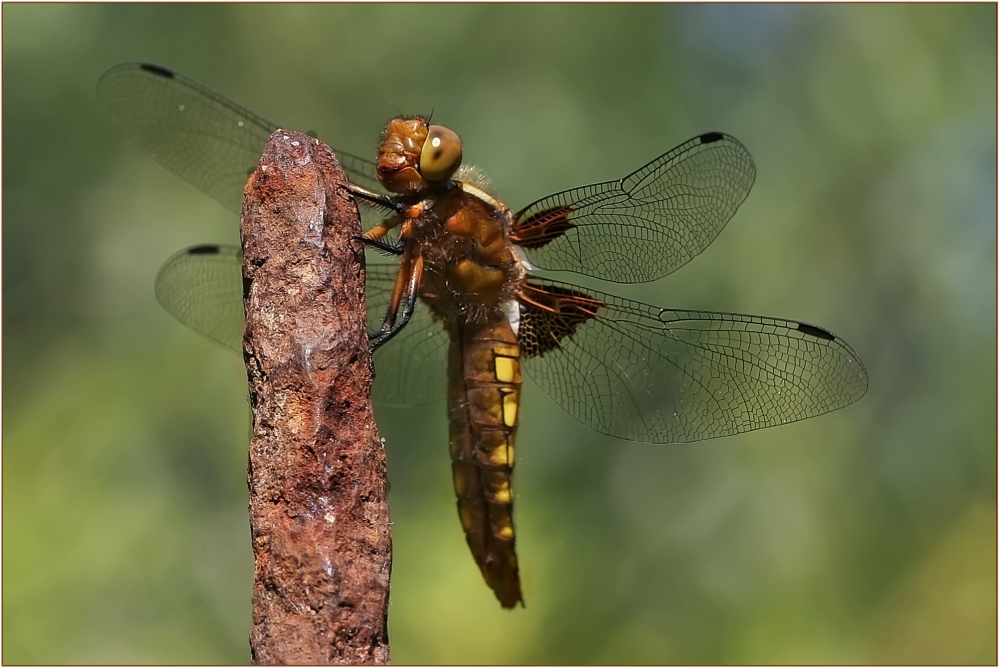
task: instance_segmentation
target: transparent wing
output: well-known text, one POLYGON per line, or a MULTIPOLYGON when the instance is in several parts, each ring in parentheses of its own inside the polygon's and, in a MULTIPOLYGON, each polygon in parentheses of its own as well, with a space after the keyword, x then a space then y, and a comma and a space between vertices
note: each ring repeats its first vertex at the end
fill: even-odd
MULTIPOLYGON (((241 211, 244 185, 256 166, 269 136, 278 126, 196 81, 161 66, 139 63, 125 63, 112 68, 102 75, 97 86, 97 98, 131 138, 147 153, 167 169, 236 213, 241 211)), ((335 151, 349 179, 358 185, 384 193, 375 176, 375 163, 348 153, 335 151)))
MULTIPOLYGON (((428 307, 418 300, 410 322, 391 340, 376 351, 374 358, 376 378, 373 388, 373 400, 380 405, 393 406, 414 406, 442 400, 446 396, 448 335, 444 325, 433 318, 428 307)), ((368 264, 366 278, 366 301, 369 331, 380 329, 389 306, 398 268, 395 264, 368 264)))
POLYGON ((213 341, 238 354, 242 354, 242 340, 245 324, 242 290, 242 254, 239 246, 201 245, 185 249, 170 257, 157 274, 155 285, 156 297, 163 308, 183 324, 213 341))
POLYGON ((532 203, 517 214, 512 239, 526 249, 529 259, 541 269, 571 271, 618 283, 648 282, 669 274, 703 251, 717 236, 747 196, 755 179, 755 166, 747 149, 734 137, 713 131, 691 139, 622 179, 580 187, 555 194, 532 203))
MULTIPOLYGON (((172 256, 159 271, 156 280, 156 296, 163 308, 186 326, 237 354, 242 354, 242 340, 245 323, 242 293, 242 255, 239 246, 202 245, 188 248, 172 256)), ((375 356, 376 378, 373 387, 373 400, 383 405, 403 406, 429 403, 445 397, 448 335, 442 325, 432 319, 426 305, 419 303, 409 324, 391 341, 377 351, 375 356)), ((369 329, 373 331, 380 327, 390 300, 396 273, 396 265, 369 264, 367 268, 366 295, 369 329)))
POLYGON ((843 340, 818 327, 793 321, 759 316, 664 309, 554 281, 532 278, 522 290, 523 311, 519 330, 525 373, 573 417, 605 434, 636 441, 662 443, 688 442, 740 433, 804 419, 841 408, 862 397, 869 381, 861 360, 843 340))

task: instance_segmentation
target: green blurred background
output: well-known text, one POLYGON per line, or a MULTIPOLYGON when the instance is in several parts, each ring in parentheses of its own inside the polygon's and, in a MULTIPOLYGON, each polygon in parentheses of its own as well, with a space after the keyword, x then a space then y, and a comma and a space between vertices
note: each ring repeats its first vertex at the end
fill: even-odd
POLYGON ((382 122, 397 112, 428 112, 463 135, 467 162, 482 165, 512 209, 556 190, 622 175, 698 132, 721 129, 740 138, 755 157, 759 175, 751 196, 709 250, 673 276, 646 286, 610 286, 618 294, 665 306, 780 315, 825 326, 848 340, 868 366, 871 389, 862 401, 839 412, 783 427, 690 445, 664 447, 617 441, 585 429, 529 385, 519 435, 516 518, 527 608, 504 612, 484 585, 464 542, 452 498, 444 405, 378 412, 389 455, 394 552, 390 626, 393 659, 399 663, 949 663, 996 662, 996 277, 996 5, 655 6, 489 5, 3 5, 3 659, 5 663, 247 663, 252 563, 246 512, 247 409, 242 361, 184 328, 159 308, 152 293, 155 271, 172 252, 199 242, 239 243, 236 217, 141 154, 97 104, 93 88, 102 71, 122 61, 151 61, 182 71, 288 128, 315 131, 333 146, 371 157, 382 122))

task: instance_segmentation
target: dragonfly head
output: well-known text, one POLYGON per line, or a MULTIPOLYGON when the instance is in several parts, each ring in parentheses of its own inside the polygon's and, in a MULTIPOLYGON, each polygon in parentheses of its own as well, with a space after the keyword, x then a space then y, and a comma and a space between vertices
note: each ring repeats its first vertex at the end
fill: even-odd
POLYGON ((448 128, 438 125, 428 125, 426 118, 417 116, 412 118, 396 117, 389 121, 384 128, 377 158, 377 175, 383 186, 391 192, 402 194, 415 193, 437 184, 447 182, 462 163, 462 145, 459 136, 448 128))

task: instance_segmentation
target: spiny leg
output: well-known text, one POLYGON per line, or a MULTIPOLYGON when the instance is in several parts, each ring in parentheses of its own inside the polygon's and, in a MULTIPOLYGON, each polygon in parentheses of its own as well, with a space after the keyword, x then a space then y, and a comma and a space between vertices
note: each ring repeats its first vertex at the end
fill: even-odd
POLYGON ((396 201, 391 197, 387 195, 371 191, 352 184, 346 188, 350 194, 373 205, 385 208, 397 214, 403 214, 409 206, 396 201))
POLYGON ((413 263, 409 278, 406 299, 400 321, 396 322, 395 316, 398 309, 398 301, 394 299, 386 318, 381 329, 369 335, 369 350, 373 353, 382 345, 389 341, 407 325, 411 318, 415 309, 423 266, 423 257, 418 254, 413 263))
POLYGON ((376 239, 372 239, 364 236, 359 236, 352 239, 360 242, 365 245, 372 247, 381 252, 391 255, 399 256, 403 254, 405 250, 405 242, 401 239, 393 244, 386 243, 376 239))

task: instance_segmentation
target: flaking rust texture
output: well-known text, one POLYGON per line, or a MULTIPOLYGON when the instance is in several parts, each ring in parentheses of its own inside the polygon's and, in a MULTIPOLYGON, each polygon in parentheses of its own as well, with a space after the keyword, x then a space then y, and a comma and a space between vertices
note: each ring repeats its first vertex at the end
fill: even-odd
POLYGON ((355 237, 361 233, 357 206, 344 190, 347 180, 330 147, 307 135, 280 130, 274 133, 246 187, 242 220, 244 291, 247 319, 244 347, 253 417, 248 473, 252 538, 256 564, 253 596, 252 661, 259 664, 385 664, 390 659, 386 624, 391 560, 385 455, 372 415, 364 301, 364 254, 355 237))

